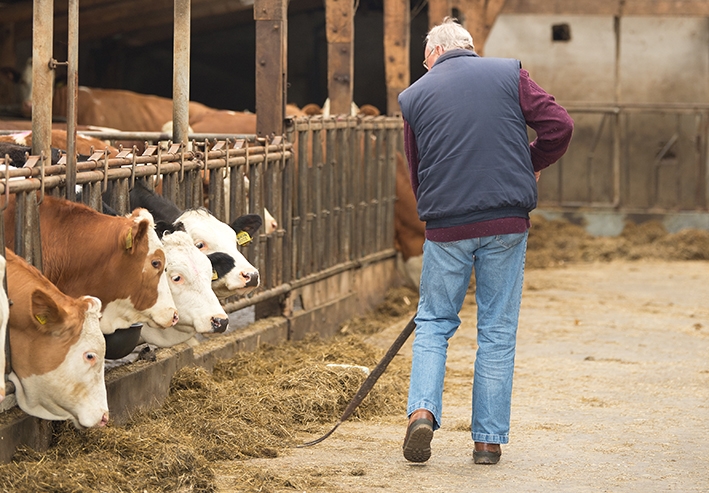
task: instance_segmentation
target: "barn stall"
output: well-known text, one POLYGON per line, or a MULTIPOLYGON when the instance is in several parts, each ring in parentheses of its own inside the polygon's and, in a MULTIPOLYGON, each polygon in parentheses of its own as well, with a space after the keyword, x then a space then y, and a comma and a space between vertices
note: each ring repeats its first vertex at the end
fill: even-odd
MULTIPOLYGON (((176 130, 172 138, 184 145, 165 149, 155 145, 145 145, 141 157, 113 159, 96 155, 87 165, 76 163, 76 173, 62 173, 40 165, 31 175, 32 188, 46 193, 71 194, 71 181, 84 186, 83 197, 95 208, 100 208, 101 193, 109 188, 116 190, 113 204, 120 210, 125 206, 125 194, 134 180, 154 175, 166 176, 165 194, 184 208, 203 202, 201 179, 196 171, 202 168, 209 169, 210 183, 217 184, 226 176, 249 176, 257 192, 250 197, 250 210, 259 210, 261 204, 266 205, 284 227, 274 235, 260 237, 247 253, 264 274, 264 290, 251 298, 231 300, 226 305, 232 312, 253 304, 261 316, 280 312, 286 314, 287 324, 275 330, 298 338, 324 313, 328 323, 353 313, 365 292, 373 300, 382 295, 383 287, 376 293, 365 289, 354 294, 340 285, 360 282, 353 279, 366 270, 380 281, 380 272, 371 273, 374 266, 386 264, 384 279, 393 280, 393 261, 391 217, 394 199, 391 172, 400 124, 397 118, 363 119, 335 118, 285 121, 282 109, 286 101, 285 83, 259 84, 258 80, 283 81, 284 63, 258 63, 256 73, 256 105, 259 115, 258 133, 243 142, 223 140, 212 149, 184 151, 188 136, 185 123, 185 98, 179 99, 177 94, 187 92, 178 64, 175 69, 176 130), (307 141, 320 142, 322 134, 327 134, 328 150, 314 145, 309 152, 307 141), (353 177, 346 181, 347 189, 334 178, 344 175, 353 177), (377 172, 361 172, 363 166, 376 166, 377 172), (310 311, 310 306, 324 304, 317 312, 310 311), (297 171, 305 161, 308 173, 297 171), (366 149, 371 141, 376 141, 375 150, 366 149), (366 195, 377 187, 378 195, 366 195), (336 232, 334 236, 323 236, 323 232, 336 232), (373 160, 361 159, 374 153, 373 160), (379 172, 381 179, 372 179, 379 172)), ((334 113, 343 113, 352 97, 351 55, 337 62, 336 55, 351 51, 352 35, 332 38, 333 57, 331 66, 342 69, 330 71, 334 113)), ((256 17, 255 32, 285 30, 283 4, 262 6, 263 17, 256 17)), ((572 211, 596 202, 596 194, 559 193, 558 204, 572 211)), ((221 187, 212 185, 208 199, 211 209, 220 217, 228 217, 221 187)), ((259 58, 259 46, 268 46, 270 37, 264 34, 264 44, 256 43, 256 59, 269 61, 282 60, 286 50, 282 35, 266 59, 259 58)), ((244 210, 244 196, 239 190, 241 179, 229 180, 232 187, 229 204, 237 210, 244 210)), ((21 247, 25 255, 41 266, 41 253, 29 233, 21 247)), ((700 124, 694 138, 700 143, 694 161, 701 168, 706 161, 706 141, 700 124)), ((390 114, 396 113, 391 97, 408 84, 407 77, 399 75, 396 79, 400 85, 388 91, 387 106, 390 114)), ((408 43, 400 43, 401 33, 388 47, 396 47, 406 69, 408 43)), ((31 232, 33 199, 23 220, 31 232)), ((610 173, 612 183, 620 183, 620 165, 614 164, 615 173, 610 173)), ((693 106, 679 110, 700 111, 695 121, 702 122, 704 108, 693 106)), ((186 48, 176 46, 175 58, 184 57, 186 48)), ((610 162, 620 164, 623 153, 617 152, 610 162)), ((617 200, 601 204, 612 209, 620 206, 617 200)), ((614 106, 594 111, 618 114, 614 106)), ((352 19, 352 10, 347 8, 339 14, 352 19)), ((591 141, 597 141, 603 130, 603 122, 591 141)), ((495 8, 502 7, 503 2, 497 2, 488 13, 494 17, 495 8)), ((692 209, 704 209, 706 204, 700 200, 692 209)), ((8 180, 5 191, 17 192, 8 180)), ((588 109, 576 108, 580 114, 588 109)))

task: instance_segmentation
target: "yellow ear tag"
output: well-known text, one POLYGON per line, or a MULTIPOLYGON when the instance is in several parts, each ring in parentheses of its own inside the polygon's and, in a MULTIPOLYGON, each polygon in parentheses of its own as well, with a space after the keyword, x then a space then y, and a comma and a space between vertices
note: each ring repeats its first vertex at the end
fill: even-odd
POLYGON ((211 280, 216 280, 218 279, 218 275, 216 271, 214 270, 213 269, 212 276, 211 280))
POLYGON ((126 242, 125 246, 126 250, 127 250, 131 249, 133 245, 132 234, 132 230, 130 230, 126 238, 126 242))
POLYGON ((47 323, 47 317, 43 315, 35 315, 36 320, 41 324, 44 325, 47 323))
POLYGON ((246 232, 242 231, 237 234, 237 245, 242 246, 246 245, 252 241, 252 237, 246 232))

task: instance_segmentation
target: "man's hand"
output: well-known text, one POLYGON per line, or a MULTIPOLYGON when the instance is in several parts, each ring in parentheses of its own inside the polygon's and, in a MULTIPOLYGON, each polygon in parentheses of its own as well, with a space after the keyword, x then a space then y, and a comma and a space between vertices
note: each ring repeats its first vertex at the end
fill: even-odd
POLYGON ((538 183, 541 173, 541 171, 536 171, 535 173, 534 171, 535 179, 538 183))

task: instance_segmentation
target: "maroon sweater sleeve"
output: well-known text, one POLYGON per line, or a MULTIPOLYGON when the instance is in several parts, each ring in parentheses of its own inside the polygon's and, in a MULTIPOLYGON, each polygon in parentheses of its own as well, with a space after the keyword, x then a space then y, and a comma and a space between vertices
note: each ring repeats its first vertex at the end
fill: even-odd
POLYGON ((536 132, 537 137, 530 145, 531 154, 534 171, 540 171, 559 160, 566 151, 572 137, 574 122, 563 107, 556 102, 554 98, 533 81, 526 70, 520 69, 519 95, 521 108, 527 124, 536 132))
POLYGON ((418 166, 419 162, 417 145, 414 133, 407 121, 404 118, 404 146, 409 168, 410 180, 414 194, 417 198, 417 190, 419 185, 417 171, 418 173, 418 166))

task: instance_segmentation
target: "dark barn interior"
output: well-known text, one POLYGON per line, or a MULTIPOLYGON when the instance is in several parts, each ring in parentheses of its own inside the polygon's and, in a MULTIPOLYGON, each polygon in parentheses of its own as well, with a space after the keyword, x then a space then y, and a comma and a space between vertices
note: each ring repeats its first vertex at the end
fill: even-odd
MULTIPOLYGON (((146 6, 127 1, 110 3, 124 6, 118 11, 109 11, 106 3, 88 0, 80 3, 79 39, 79 84, 88 87, 115 88, 168 97, 172 96, 173 20, 173 2, 159 2, 145 13, 146 6)), ((225 4, 224 8, 213 14, 203 15, 196 2, 192 6, 190 99, 215 108, 255 111, 255 24, 252 7, 238 3, 213 2, 199 2, 199 5, 225 4)), ((288 102, 303 106, 309 103, 323 104, 327 96, 327 49, 324 2, 293 0, 288 6, 288 102)), ((365 0, 356 6, 354 64, 354 102, 359 105, 369 103, 386 113, 386 89, 384 68, 383 17, 383 0, 365 0)), ((415 80, 425 72, 420 62, 423 39, 428 27, 427 8, 422 0, 411 7, 411 81, 415 80)), ((19 70, 32 50, 31 17, 27 19, 14 24, 15 42, 14 54, 15 65, 19 70)), ((66 59, 66 27, 61 25, 67 16, 56 15, 54 57, 60 61, 66 59)), ((22 6, 31 14, 32 2, 28 0, 11 1, 5 4, 6 20, 22 6)), ((55 12, 66 11, 66 1, 55 1, 55 12)))

